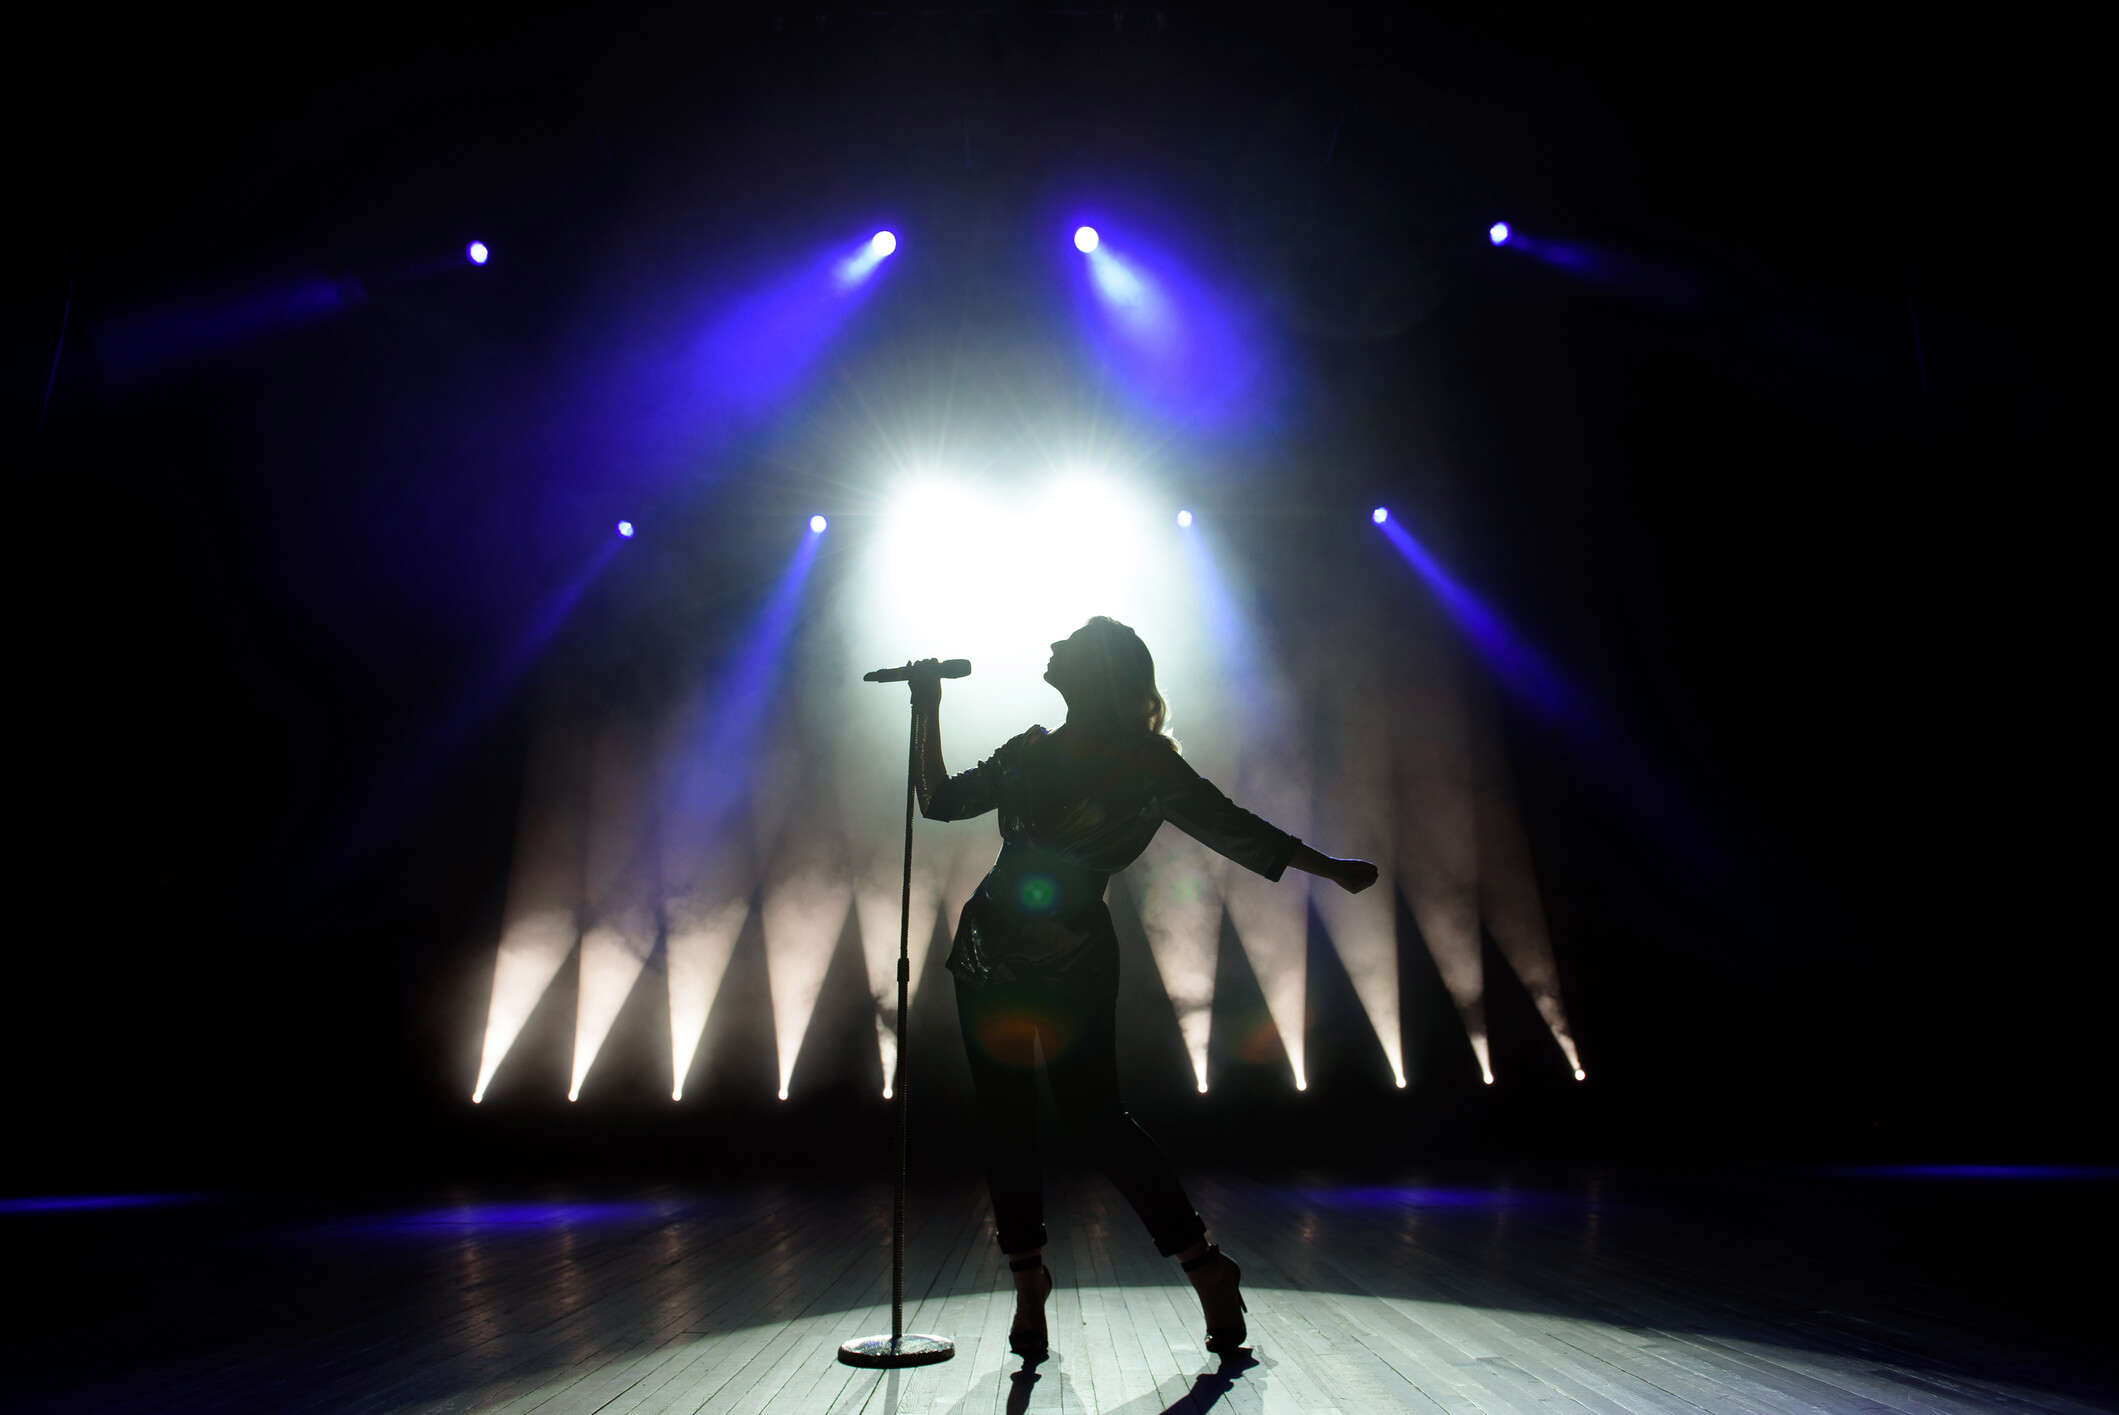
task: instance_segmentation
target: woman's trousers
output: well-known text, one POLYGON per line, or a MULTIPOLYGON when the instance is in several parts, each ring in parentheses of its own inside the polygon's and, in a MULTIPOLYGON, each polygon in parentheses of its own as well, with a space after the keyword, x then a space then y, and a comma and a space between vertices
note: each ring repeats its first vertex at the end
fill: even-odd
POLYGON ((1161 1253, 1171 1256, 1201 1241, 1205 1229, 1164 1154, 1119 1103, 1117 1083, 1116 1042, 1117 972, 1115 966, 1082 970, 1048 981, 957 985, 958 1013, 976 1096, 982 1154, 1002 1251, 1013 1254, 1040 1248, 1047 1242, 1037 1128, 1036 1059, 1042 1054, 1047 1077, 1073 1146, 1117 1187, 1143 1221, 1161 1253))

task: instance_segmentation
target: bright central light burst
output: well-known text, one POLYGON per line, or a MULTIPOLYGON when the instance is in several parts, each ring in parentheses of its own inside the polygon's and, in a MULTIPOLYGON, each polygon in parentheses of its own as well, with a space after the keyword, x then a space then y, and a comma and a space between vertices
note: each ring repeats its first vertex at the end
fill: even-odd
POLYGON ((934 479, 914 483, 896 500, 887 536, 881 588, 889 602, 885 618, 937 653, 986 656, 979 668, 1042 668, 1052 639, 1062 637, 1095 613, 1124 617, 1148 607, 1148 592, 1167 576, 1166 556, 1146 544, 1153 514, 1125 489, 1108 477, 1079 474, 1025 489, 934 479))
POLYGON ((1043 479, 916 477, 890 495, 880 536, 869 545, 859 602, 857 644, 861 662, 890 663, 931 656, 969 658, 975 677, 946 689, 945 740, 951 770, 963 770, 1033 722, 1056 728, 1066 708, 1043 678, 1054 641, 1068 636, 1093 615, 1109 615, 1135 627, 1155 653, 1166 696, 1197 709, 1189 674, 1198 657, 1192 588, 1180 554, 1182 531, 1148 487, 1107 473, 1083 470, 1043 479))

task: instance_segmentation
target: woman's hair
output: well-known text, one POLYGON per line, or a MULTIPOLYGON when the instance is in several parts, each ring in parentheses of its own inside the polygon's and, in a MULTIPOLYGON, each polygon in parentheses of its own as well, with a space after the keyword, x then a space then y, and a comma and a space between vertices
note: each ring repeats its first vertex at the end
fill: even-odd
POLYGON ((1088 685, 1097 696, 1089 705, 1093 719, 1101 726, 1118 733, 1146 731, 1175 751, 1180 749, 1176 740, 1167 731, 1168 705, 1156 687, 1153 658, 1145 644, 1131 627, 1106 616, 1094 616, 1084 625, 1090 646, 1096 650, 1088 685))

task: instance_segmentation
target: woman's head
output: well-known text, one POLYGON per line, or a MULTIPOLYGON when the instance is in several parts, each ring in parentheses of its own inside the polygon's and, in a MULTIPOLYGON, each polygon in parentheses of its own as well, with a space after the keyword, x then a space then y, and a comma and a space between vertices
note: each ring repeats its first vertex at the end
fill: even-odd
POLYGON ((1067 638, 1052 644, 1053 654, 1044 676, 1067 700, 1071 721, 1095 731, 1163 733, 1168 709, 1156 686, 1153 660, 1146 646, 1132 628, 1106 616, 1095 616, 1067 638))

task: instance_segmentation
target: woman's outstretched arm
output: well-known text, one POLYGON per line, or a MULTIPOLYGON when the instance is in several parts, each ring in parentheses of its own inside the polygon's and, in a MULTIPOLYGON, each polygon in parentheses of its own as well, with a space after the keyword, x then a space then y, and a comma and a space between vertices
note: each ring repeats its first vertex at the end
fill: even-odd
POLYGON ((1210 848, 1270 880, 1278 881, 1289 866, 1332 880, 1351 892, 1359 892, 1375 882, 1379 871, 1368 861, 1328 857, 1228 799, 1221 791, 1174 754, 1157 754, 1153 759, 1161 781, 1160 799, 1166 818, 1210 848))
POLYGON ((1379 872, 1376 865, 1366 860, 1336 858, 1323 855, 1306 844, 1298 842, 1289 863, 1292 867, 1333 881, 1352 893, 1360 892, 1376 882, 1379 872))

